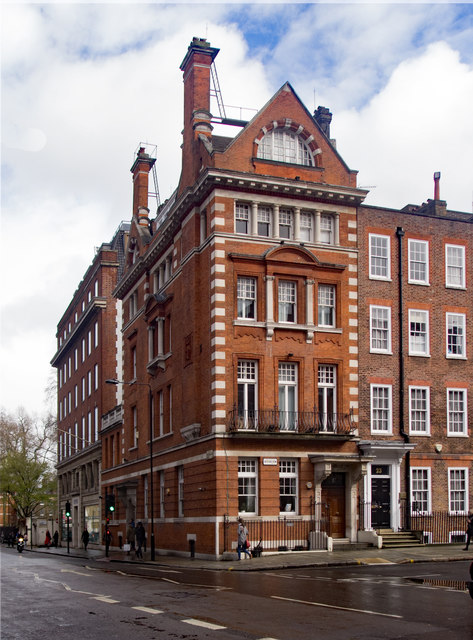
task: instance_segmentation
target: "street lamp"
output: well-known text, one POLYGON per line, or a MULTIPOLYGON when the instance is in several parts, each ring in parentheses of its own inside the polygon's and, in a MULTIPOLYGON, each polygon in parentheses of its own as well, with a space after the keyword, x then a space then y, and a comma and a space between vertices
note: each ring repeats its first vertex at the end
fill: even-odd
POLYGON ((104 383, 108 384, 117 385, 121 384, 130 385, 148 386, 149 422, 149 431, 150 453, 149 463, 150 467, 150 499, 151 503, 150 516, 150 521, 151 527, 150 538, 151 560, 155 561, 155 548, 154 525, 154 492, 153 469, 153 439, 152 416, 152 393, 151 386, 148 382, 122 381, 114 378, 112 379, 106 379, 104 383))

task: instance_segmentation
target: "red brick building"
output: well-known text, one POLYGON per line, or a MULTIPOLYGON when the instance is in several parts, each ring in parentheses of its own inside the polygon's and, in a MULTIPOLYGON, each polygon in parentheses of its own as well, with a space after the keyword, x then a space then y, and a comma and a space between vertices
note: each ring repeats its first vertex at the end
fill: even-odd
POLYGON ((128 520, 142 520, 150 536, 153 519, 158 552, 190 550, 213 557, 234 547, 235 531, 225 525, 240 515, 249 521, 253 538, 258 537, 262 523, 273 522, 271 538, 263 531, 266 548, 283 547, 291 526, 293 546, 305 547, 329 536, 357 540, 358 484, 370 460, 358 449, 357 208, 367 193, 356 186, 356 173, 348 168, 329 139, 330 113, 322 107, 312 116, 287 83, 233 139, 213 135, 210 111, 210 66, 218 52, 205 41, 193 39, 181 67, 184 77, 184 117, 182 171, 178 188, 152 221, 148 219, 146 178, 153 164, 141 149, 134 165, 134 208, 126 270, 114 293, 123 301, 123 385, 118 385, 123 395, 124 429, 120 443, 104 437, 103 492, 112 492, 119 498, 111 529, 123 541, 128 520), (323 520, 322 536, 316 534, 323 520), (113 460, 108 451, 119 452, 113 460))
MULTIPOLYGON (((249 122, 213 118, 210 112, 211 66, 218 52, 206 40, 193 39, 181 65, 184 82, 184 116, 181 177, 175 191, 152 218, 148 209, 149 181, 156 161, 141 147, 133 164, 133 211, 124 270, 113 291, 120 315, 121 339, 113 333, 102 356, 108 360, 100 378, 104 394, 101 440, 102 524, 109 517, 113 545, 122 547, 130 521, 143 521, 152 553, 192 553, 213 558, 235 549, 237 516, 245 518, 253 544, 262 538, 264 550, 327 548, 340 542, 379 542, 375 530, 422 529, 427 540, 439 540, 438 521, 424 515, 441 512, 451 541, 465 524, 471 492, 471 358, 472 215, 448 211, 437 190, 433 201, 419 207, 410 205, 399 211, 362 205, 367 192, 356 185, 356 172, 347 167, 330 138, 331 112, 322 106, 311 115, 287 82, 249 122), (213 134, 215 121, 240 127, 233 138, 213 134), (106 496, 113 496, 115 511, 106 510, 106 496)), ((60 406, 68 392, 60 392, 60 406)))
POLYGON ((64 314, 58 324, 57 335, 57 351, 50 363, 58 370, 58 504, 60 541, 67 541, 65 506, 68 500, 71 506, 70 531, 70 543, 76 547, 81 545, 81 533, 86 525, 90 535, 90 545, 102 543, 101 473, 102 446, 100 435, 103 415, 115 407, 115 395, 112 389, 104 384, 106 378, 117 373, 117 358, 121 352, 121 304, 112 294, 123 268, 129 223, 122 223, 111 242, 99 247, 92 263, 85 274, 64 314))
POLYGON ((375 458, 368 471, 363 492, 365 507, 365 525, 377 528, 405 528, 422 530, 426 540, 435 542, 441 539, 440 525, 431 514, 444 513, 442 526, 451 541, 464 539, 464 517, 471 506, 473 479, 471 471, 473 458, 469 426, 473 419, 471 397, 473 376, 472 341, 473 296, 470 289, 473 279, 473 215, 448 210, 439 195, 439 174, 435 174, 435 198, 420 206, 408 205, 399 211, 377 207, 360 206, 358 214, 359 266, 359 329, 366 339, 360 341, 360 449, 375 458))

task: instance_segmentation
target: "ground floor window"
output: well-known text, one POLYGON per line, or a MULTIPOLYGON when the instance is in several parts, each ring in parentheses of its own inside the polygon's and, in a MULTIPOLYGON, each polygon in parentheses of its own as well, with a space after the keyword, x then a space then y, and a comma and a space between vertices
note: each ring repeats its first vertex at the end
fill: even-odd
POLYGON ((257 487, 257 467, 255 459, 251 459, 243 458, 238 461, 238 507, 239 513, 256 513, 257 487))
POLYGON ((468 513, 468 469, 464 468, 450 468, 448 474, 449 504, 449 509, 450 513, 468 513))
POLYGON ((87 529, 89 533, 89 543, 96 544, 100 543, 100 509, 99 505, 91 505, 84 508, 84 525, 87 529))
POLYGON ((279 475, 280 497, 280 512, 296 514, 297 510, 297 461, 290 459, 281 459, 279 462, 279 475))
POLYGON ((430 468, 411 468, 411 508, 413 512, 422 513, 430 513, 431 508, 430 505, 430 468))

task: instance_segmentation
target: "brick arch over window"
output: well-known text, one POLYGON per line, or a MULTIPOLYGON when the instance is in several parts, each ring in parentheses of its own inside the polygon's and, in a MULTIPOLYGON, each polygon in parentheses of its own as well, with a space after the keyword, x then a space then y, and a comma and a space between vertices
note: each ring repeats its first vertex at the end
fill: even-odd
POLYGON ((307 146, 311 152, 314 164, 313 166, 318 167, 322 167, 322 153, 315 140, 313 134, 300 124, 288 118, 279 120, 273 121, 262 127, 254 141, 253 148, 253 157, 258 157, 258 150, 264 136, 278 129, 290 133, 297 135, 307 146))

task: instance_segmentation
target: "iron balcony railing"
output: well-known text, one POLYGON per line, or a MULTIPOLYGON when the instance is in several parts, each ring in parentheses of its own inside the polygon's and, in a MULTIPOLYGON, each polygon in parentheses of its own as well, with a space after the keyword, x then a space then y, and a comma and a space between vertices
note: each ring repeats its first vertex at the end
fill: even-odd
POLYGON ((313 411, 298 412, 290 411, 281 411, 277 409, 266 409, 254 411, 245 411, 234 409, 228 413, 227 422, 227 431, 232 432, 283 433, 324 435, 335 435, 348 436, 353 434, 356 427, 352 412, 344 414, 336 413, 324 413, 313 411))

